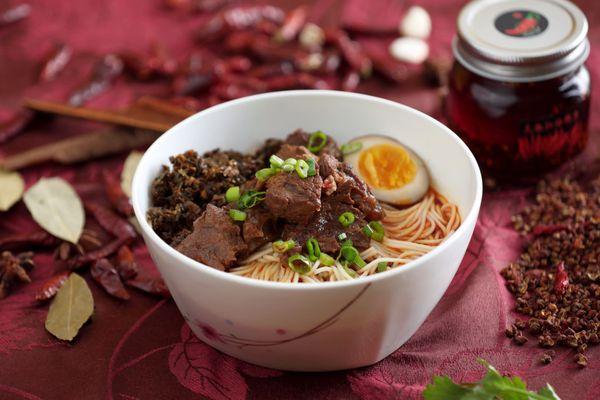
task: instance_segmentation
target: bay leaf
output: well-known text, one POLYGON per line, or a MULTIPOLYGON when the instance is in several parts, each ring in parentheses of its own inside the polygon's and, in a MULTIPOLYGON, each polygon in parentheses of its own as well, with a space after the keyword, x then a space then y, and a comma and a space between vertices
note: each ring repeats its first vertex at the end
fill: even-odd
POLYGON ((85 280, 76 273, 72 273, 67 280, 58 291, 49 308, 48 314, 45 323, 46 330, 59 339, 70 341, 74 339, 83 325, 92 315, 94 308, 94 301, 90 290, 85 280))
POLYGON ((125 161, 121 176, 121 187, 124 193, 130 198, 132 194, 132 183, 135 172, 138 165, 144 153, 137 151, 132 151, 128 156, 125 161))
POLYGON ((85 216, 83 206, 79 197, 71 185, 62 178, 55 177, 53 178, 42 178, 25 193, 23 199, 34 220, 44 229, 48 232, 57 237, 75 244, 77 243, 82 233, 85 221, 85 216))
POLYGON ((0 211, 6 211, 12 207, 16 202, 20 200, 24 192, 25 184, 21 175, 17 172, 11 172, 0 170, 0 211))

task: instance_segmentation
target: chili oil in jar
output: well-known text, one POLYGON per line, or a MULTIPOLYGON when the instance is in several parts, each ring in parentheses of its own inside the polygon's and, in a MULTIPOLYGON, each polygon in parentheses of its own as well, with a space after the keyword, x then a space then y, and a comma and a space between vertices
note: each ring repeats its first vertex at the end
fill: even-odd
POLYGON ((585 15, 573 3, 563 0, 479 0, 468 4, 461 12, 458 19, 458 33, 453 43, 455 61, 450 74, 446 111, 450 127, 461 136, 474 153, 486 177, 506 182, 521 182, 537 178, 581 152, 587 143, 590 102, 590 76, 584 64, 589 52, 589 43, 586 37, 588 27, 585 15))

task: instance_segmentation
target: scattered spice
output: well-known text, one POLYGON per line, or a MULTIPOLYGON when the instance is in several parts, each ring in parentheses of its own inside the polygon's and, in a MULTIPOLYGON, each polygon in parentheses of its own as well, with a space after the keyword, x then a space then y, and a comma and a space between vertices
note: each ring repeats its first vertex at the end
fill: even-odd
POLYGON ((9 234, 3 235, 0 239, 0 250, 12 250, 36 247, 49 247, 54 246, 58 243, 58 239, 46 232, 41 230, 27 233, 9 234))
POLYGON ((13 286, 18 283, 28 283, 31 281, 28 275, 28 273, 35 265, 32 258, 33 256, 33 252, 20 253, 16 255, 8 251, 5 251, 0 254, 0 299, 6 298, 13 286))
POLYGON ((5 121, 0 124, 0 144, 7 141, 18 134, 33 120, 35 113, 30 110, 26 109, 22 109, 15 113, 9 118, 5 121))
POLYGON ((92 315, 94 308, 94 303, 91 291, 83 278, 73 272, 60 288, 56 294, 50 306, 45 323, 46 330, 59 339, 70 341, 74 339, 83 325, 92 315))
POLYGON ((39 302, 44 302, 49 300, 55 296, 58 291, 66 281, 69 277, 71 273, 70 271, 64 271, 48 279, 38 291, 35 296, 35 299, 39 302))
POLYGON ((135 239, 137 237, 137 233, 127 220, 118 215, 109 209, 95 202, 86 202, 85 207, 93 216, 103 229, 117 238, 125 240, 135 239))
POLYGON ((109 294, 122 300, 127 300, 131 297, 124 286, 119 274, 111 262, 107 258, 103 258, 96 261, 91 268, 91 275, 105 290, 109 294))
POLYGON ((10 170, 15 170, 50 161, 66 164, 70 164, 87 161, 148 145, 158 138, 159 133, 143 130, 136 130, 104 129, 90 133, 79 135, 29 149, 0 160, 0 167, 10 170))
POLYGON ((1 11, 0 14, 0 27, 6 26, 17 22, 22 20, 26 18, 30 15, 31 10, 31 6, 26 3, 22 3, 10 7, 1 11))
POLYGON ((104 245, 98 249, 70 259, 67 262, 67 266, 72 270, 77 269, 96 261, 100 259, 109 257, 117 251, 123 245, 129 241, 128 239, 122 239, 118 238, 104 245))
POLYGON ((126 285, 133 287, 146 293, 162 297, 167 298, 171 297, 171 295, 166 286, 166 285, 161 277, 152 277, 144 275, 140 273, 135 278, 125 281, 126 285))
POLYGON ((113 80, 121 74, 123 70, 123 61, 117 56, 113 54, 108 54, 98 61, 94 67, 90 79, 74 92, 69 98, 68 103, 73 106, 81 106, 94 97, 108 89, 108 87, 112 84, 113 80))
POLYGON ((82 232, 85 220, 85 216, 82 203, 78 195, 69 183, 61 178, 53 177, 55 178, 42 178, 25 193, 23 199, 34 220, 43 228, 50 233, 57 237, 75 244, 77 243, 82 232))
POLYGON ((123 169, 121 175, 121 187, 123 192, 130 198, 132 194, 132 183, 134 175, 138 165, 141 160, 143 153, 138 151, 134 151, 129 154, 124 163, 123 169))
POLYGON ((9 210, 16 202, 20 200, 23 194, 25 186, 25 183, 21 175, 17 172, 8 172, 0 169, 0 188, 3 188, 0 191, 0 212, 9 210))
POLYGON ((106 193, 109 200, 113 207, 122 215, 126 217, 133 215, 133 208, 131 204, 128 196, 123 192, 121 184, 119 180, 114 176, 107 171, 103 175, 103 181, 104 179, 106 193))
MULTIPOLYGON (((526 342, 523 330, 537 337, 538 346, 549 348, 563 346, 577 349, 576 362, 583 367, 588 363, 584 353, 588 345, 600 344, 600 232, 600 178, 591 183, 587 189, 567 177, 539 184, 534 203, 512 218, 515 228, 524 234, 533 233, 527 246, 517 261, 507 266, 502 272, 508 288, 516 297, 516 310, 530 318, 519 328, 516 323, 506 330, 506 335, 519 344, 526 342)), ((549 363, 552 359, 544 357, 549 363)))
POLYGON ((132 250, 127 246, 122 246, 118 251, 116 257, 115 267, 121 278, 126 281, 132 279, 136 277, 138 273, 138 267, 133 254, 132 250))
POLYGON ((541 363, 546 364, 550 364, 552 361, 555 355, 555 351, 551 350, 546 352, 541 356, 540 361, 541 363))
POLYGON ((72 55, 72 48, 63 43, 59 43, 50 51, 43 61, 38 80, 42 82, 49 82, 55 79, 64 69, 71 59, 72 55))

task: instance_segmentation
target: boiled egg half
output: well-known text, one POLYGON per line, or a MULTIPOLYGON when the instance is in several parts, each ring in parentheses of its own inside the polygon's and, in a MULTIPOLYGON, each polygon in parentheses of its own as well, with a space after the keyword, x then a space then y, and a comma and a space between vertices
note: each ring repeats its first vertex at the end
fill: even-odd
POLYGON ((396 140, 386 136, 372 134, 355 139, 343 147, 355 151, 345 155, 344 160, 352 165, 355 172, 371 189, 374 195, 378 200, 395 205, 409 205, 418 202, 428 192, 430 179, 428 172, 421 158, 414 152, 396 140))

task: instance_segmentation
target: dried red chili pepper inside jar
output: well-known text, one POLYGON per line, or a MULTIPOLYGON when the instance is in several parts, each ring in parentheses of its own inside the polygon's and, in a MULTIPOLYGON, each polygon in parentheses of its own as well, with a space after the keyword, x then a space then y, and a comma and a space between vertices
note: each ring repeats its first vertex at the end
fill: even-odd
POLYGON ((589 44, 586 38, 588 26, 584 14, 574 5, 566 1, 538 1, 524 0, 517 10, 513 1, 485 2, 474 2, 464 8, 458 19, 458 34, 453 43, 455 62, 450 75, 446 111, 450 127, 461 136, 474 153, 486 175, 505 182, 529 181, 558 166, 582 151, 587 142, 590 99, 590 76, 584 64, 589 52, 589 44))

